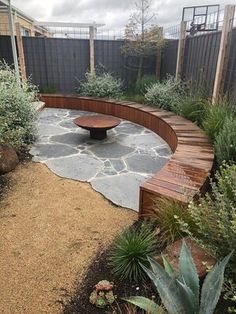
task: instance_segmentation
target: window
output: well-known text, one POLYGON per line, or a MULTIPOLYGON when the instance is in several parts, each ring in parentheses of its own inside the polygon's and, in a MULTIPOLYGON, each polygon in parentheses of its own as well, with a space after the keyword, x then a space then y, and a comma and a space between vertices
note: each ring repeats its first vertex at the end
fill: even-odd
POLYGON ((21 27, 21 34, 22 36, 26 36, 29 37, 30 35, 30 30, 23 27, 21 27))

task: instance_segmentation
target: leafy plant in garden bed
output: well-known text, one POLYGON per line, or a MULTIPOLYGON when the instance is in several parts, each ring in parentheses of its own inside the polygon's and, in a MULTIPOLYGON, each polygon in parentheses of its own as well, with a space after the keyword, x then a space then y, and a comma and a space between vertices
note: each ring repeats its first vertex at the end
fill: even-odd
MULTIPOLYGON (((204 246, 219 258, 221 258, 236 248, 236 165, 228 166, 230 165, 223 165, 215 176, 215 182, 211 181, 211 193, 207 193, 205 196, 200 198, 198 203, 191 202, 188 207, 188 212, 192 218, 193 221, 197 227, 193 232, 187 221, 185 221, 183 216, 179 221, 182 226, 182 231, 194 237, 204 246)), ((236 254, 234 253, 231 259, 230 267, 236 273, 236 254)))
POLYGON ((35 133, 35 111, 31 103, 36 100, 37 90, 30 82, 23 81, 20 86, 15 71, 5 64, 0 63, 0 144, 9 144, 15 147, 19 147, 27 145, 33 141, 35 133))
POLYGON ((137 309, 133 306, 128 304, 120 298, 123 296, 126 296, 140 294, 149 298, 155 297, 155 301, 159 302, 159 298, 154 288, 150 283, 151 282, 144 281, 136 283, 131 283, 127 280, 121 279, 120 276, 113 273, 111 268, 109 265, 109 259, 111 252, 112 247, 108 247, 106 251, 100 252, 94 260, 92 260, 87 272, 86 273, 83 282, 78 286, 75 294, 67 304, 65 304, 64 310, 64 314, 84 313, 95 314, 101 313, 114 314, 114 313, 119 314, 127 313, 134 314, 144 314, 144 311, 137 309), (116 297, 114 303, 107 305, 106 309, 99 309, 95 306, 90 303, 89 297, 93 289, 95 283, 105 278, 110 281, 114 283, 113 292, 116 297))
POLYGON ((179 115, 201 126, 205 117, 207 109, 208 102, 205 100, 201 98, 197 98, 191 95, 190 96, 186 96, 182 97, 178 100, 172 104, 171 109, 174 112, 178 115, 179 115))
MULTIPOLYGON (((186 244, 183 242, 179 260, 179 269, 177 274, 163 255, 164 270, 155 260, 148 258, 152 270, 150 270, 144 266, 142 267, 154 284, 160 296, 163 303, 169 314, 213 314, 214 311, 220 296, 224 279, 224 270, 232 254, 232 252, 227 256, 208 273, 205 279, 200 293, 200 286, 196 268, 193 261, 191 254, 186 244)), ((146 310, 150 314, 165 313, 162 307, 151 300, 141 297, 136 296, 127 298, 125 300, 146 310)))
POLYGON ((86 81, 81 83, 80 88, 79 86, 78 92, 83 96, 101 97, 106 98, 112 98, 117 99, 121 98, 122 94, 122 82, 118 79, 114 78, 111 74, 107 73, 98 74, 98 75, 87 73, 86 76, 86 81))
POLYGON ((135 83, 129 90, 132 94, 145 95, 147 91, 147 89, 153 85, 154 84, 158 82, 157 77, 154 75, 143 75, 143 77, 137 80, 135 83))
POLYGON ((179 100, 185 92, 185 89, 181 81, 176 81, 173 77, 169 77, 168 79, 163 82, 158 82, 152 85, 148 88, 147 87, 147 91, 145 95, 145 99, 147 104, 168 110, 171 110, 173 104, 179 100))
POLYGON ((101 280, 95 285, 94 289, 90 295, 89 299, 91 304, 94 304, 96 307, 101 308, 105 308, 106 306, 111 304, 114 303, 115 299, 115 297, 113 293, 113 284, 106 280, 101 280))
POLYGON ((203 121, 203 125, 202 123, 203 128, 211 139, 214 141, 217 136, 220 132, 221 131, 226 119, 231 118, 232 118, 234 114, 231 105, 225 100, 227 99, 221 98, 217 103, 213 105, 210 103, 208 103, 207 110, 205 115, 205 119, 203 121))
POLYGON ((144 75, 142 78, 137 80, 127 91, 124 96, 124 99, 132 101, 139 103, 145 103, 145 96, 144 96, 147 91, 147 89, 155 83, 159 82, 158 81, 155 75, 144 75))
POLYGON ((191 216, 188 212, 186 205, 180 203, 174 200, 162 198, 157 198, 159 199, 154 200, 154 204, 152 210, 149 217, 153 224, 158 227, 160 231, 158 235, 158 242, 164 245, 172 243, 176 240, 186 235, 186 233, 182 230, 182 226, 178 222, 179 219, 183 219, 186 224, 192 229, 190 230, 195 230, 196 226, 191 216))
POLYGON ((157 242, 156 239, 156 235, 153 231, 148 224, 144 223, 136 230, 133 228, 129 228, 122 232, 114 241, 112 250, 110 256, 110 264, 114 273, 124 280, 135 281, 139 281, 145 278, 145 274, 140 264, 141 263, 146 266, 148 265, 147 256, 154 254, 157 242))
POLYGON ((216 136, 214 145, 215 147, 215 153, 218 165, 220 165, 225 161, 230 163, 235 162, 236 162, 236 118, 231 117, 225 119, 221 130, 217 136, 216 136))

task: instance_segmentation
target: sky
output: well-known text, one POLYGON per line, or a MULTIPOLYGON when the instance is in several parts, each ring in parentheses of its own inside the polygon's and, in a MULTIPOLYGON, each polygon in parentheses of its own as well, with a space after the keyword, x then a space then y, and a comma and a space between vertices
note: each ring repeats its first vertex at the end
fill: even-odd
MULTIPOLYGON (((124 28, 134 7, 134 0, 23 0, 12 0, 12 4, 37 20, 42 21, 74 22, 83 23, 88 23, 93 22, 106 24, 106 28, 113 30, 118 30, 124 28)), ((203 1, 195 0, 152 0, 152 12, 155 13, 155 21, 158 25, 166 27, 173 25, 179 24, 181 19, 182 9, 185 6, 208 4, 220 4, 222 9, 225 5, 230 3, 230 0, 207 0, 203 1)), ((235 0, 231 0, 232 4, 235 0)))

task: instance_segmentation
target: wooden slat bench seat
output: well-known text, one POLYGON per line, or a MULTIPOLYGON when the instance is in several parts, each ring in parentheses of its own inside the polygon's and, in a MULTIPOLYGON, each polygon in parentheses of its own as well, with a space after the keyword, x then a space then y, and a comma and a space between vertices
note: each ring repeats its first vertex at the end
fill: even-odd
POLYGON ((172 157, 166 165, 151 178, 149 179, 140 186, 140 198, 139 202, 140 206, 139 212, 140 216, 148 215, 152 209, 153 200, 158 197, 163 197, 173 199, 180 202, 187 203, 197 197, 198 193, 205 191, 208 183, 208 178, 213 166, 214 156, 212 144, 204 132, 197 126, 193 123, 171 112, 164 111, 148 106, 127 101, 119 101, 75 96, 77 95, 65 95, 43 94, 40 99, 45 102, 46 107, 83 110, 111 115, 137 123, 153 131, 163 138, 169 145, 173 153, 172 157))

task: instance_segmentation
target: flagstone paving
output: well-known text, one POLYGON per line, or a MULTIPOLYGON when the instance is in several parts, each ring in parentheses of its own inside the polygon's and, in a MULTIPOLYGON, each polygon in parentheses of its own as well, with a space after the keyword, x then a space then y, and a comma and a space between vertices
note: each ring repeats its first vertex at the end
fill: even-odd
POLYGON ((36 142, 32 147, 30 153, 34 156, 32 161, 44 163, 56 174, 62 177, 69 178, 76 180, 90 182, 93 188, 117 205, 133 209, 138 211, 139 193, 139 186, 146 180, 163 167, 168 161, 171 155, 171 150, 167 143, 157 135, 149 130, 139 125, 123 120, 119 126, 107 132, 107 138, 103 140, 94 140, 90 138, 89 132, 74 125, 73 121, 76 117, 95 114, 83 111, 60 109, 54 109, 46 108, 40 113, 38 123, 38 138, 36 142))

